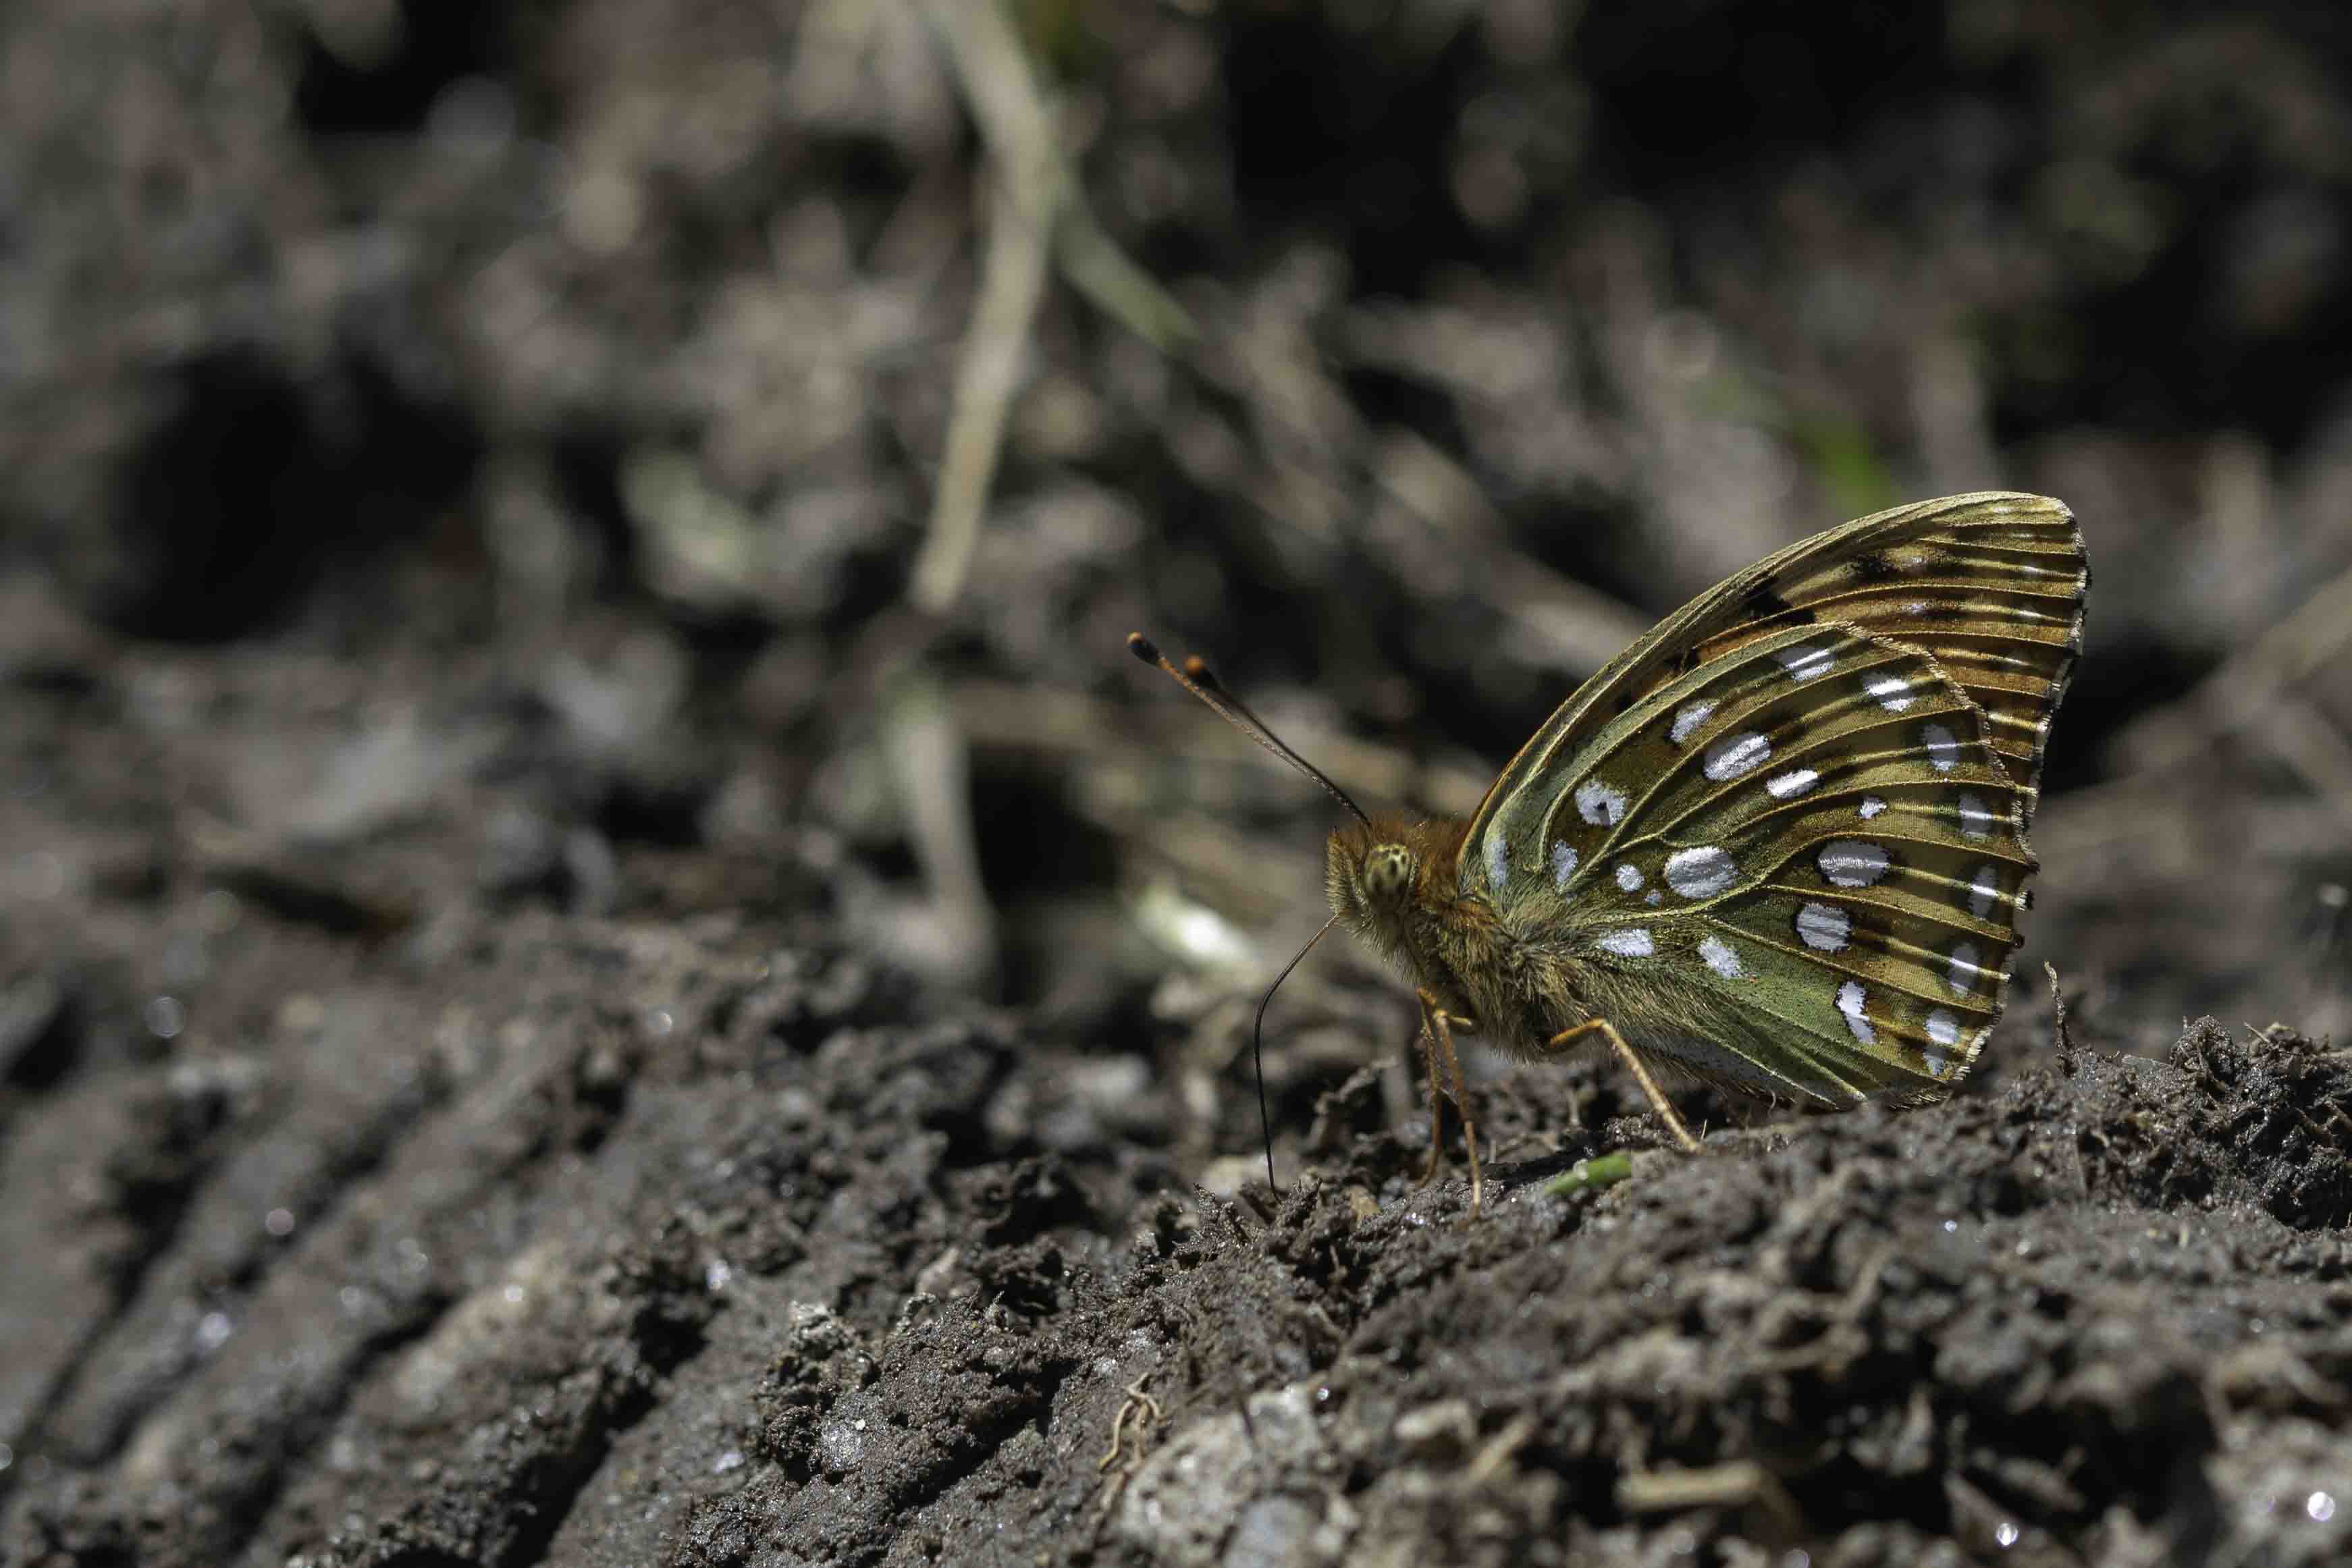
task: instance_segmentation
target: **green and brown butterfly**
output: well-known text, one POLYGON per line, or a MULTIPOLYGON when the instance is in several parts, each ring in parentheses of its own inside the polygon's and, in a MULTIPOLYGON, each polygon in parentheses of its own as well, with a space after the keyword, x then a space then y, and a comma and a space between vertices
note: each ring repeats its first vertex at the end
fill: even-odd
MULTIPOLYGON (((1678 1145, 1698 1147, 1657 1082, 1654 1068, 1734 1091, 1815 1106, 1928 1103, 1947 1096, 1974 1063, 2000 1013, 2034 857, 2027 842, 2052 717, 2081 652, 2088 576, 2083 533, 2063 502, 2029 494, 1976 493, 1897 507, 1801 541, 1727 580, 1675 612, 1579 688, 1518 751, 1468 820, 1372 819, 1270 732, 1195 660, 1180 671, 1139 636, 1130 644, 1331 791, 1355 817, 1329 838, 1326 880, 1334 917, 1415 980, 1432 1094, 1464 1099, 1452 1036, 1468 1031, 1512 1055, 1540 1059, 1604 1041, 1634 1074, 1678 1145)), ((1475 1125, 1464 1113, 1475 1204, 1480 1190, 1475 1125)), ((1443 1160, 1433 1114, 1432 1175, 1443 1160)))

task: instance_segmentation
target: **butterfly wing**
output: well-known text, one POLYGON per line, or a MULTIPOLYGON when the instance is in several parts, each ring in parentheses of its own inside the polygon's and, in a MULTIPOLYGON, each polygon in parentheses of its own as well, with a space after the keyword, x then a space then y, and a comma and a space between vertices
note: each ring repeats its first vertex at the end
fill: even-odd
POLYGON ((1566 702, 1499 777, 1465 833, 1456 878, 1524 931, 1546 933, 1594 979, 1596 1009, 1702 1075, 1836 1102, 1885 1090, 1901 1099, 1935 1098, 1968 1068, 1997 1018, 2033 857, 2025 841, 2050 719, 2079 649, 2087 573, 2080 532, 2063 504, 2039 497, 1986 493, 1899 507, 1799 543, 1700 596, 1633 646, 1566 702))

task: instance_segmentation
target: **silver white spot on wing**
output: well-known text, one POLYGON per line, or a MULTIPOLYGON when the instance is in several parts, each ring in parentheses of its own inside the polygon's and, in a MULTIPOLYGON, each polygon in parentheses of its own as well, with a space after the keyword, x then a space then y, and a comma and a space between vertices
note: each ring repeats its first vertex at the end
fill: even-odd
POLYGON ((1692 899, 1709 898, 1729 890, 1737 882, 1737 870, 1731 856, 1720 847, 1706 846, 1675 852, 1665 862, 1664 877, 1670 887, 1681 896, 1692 899))
POLYGON ((1632 928, 1612 932, 1601 938, 1598 945, 1602 950, 1620 956, 1644 957, 1654 955, 1654 947, 1651 933, 1647 928, 1632 928))
POLYGON ((1576 789, 1574 797, 1580 814, 1586 822, 1600 825, 1612 825, 1622 819, 1629 800, 1624 792, 1612 788, 1596 779, 1589 779, 1576 789))
MULTIPOLYGON (((1948 1049, 1956 1045, 1959 1035, 1958 1020, 1948 1009, 1937 1009, 1930 1012, 1926 1020, 1926 1029, 1930 1040, 1937 1046, 1948 1049)), ((1930 1050, 1924 1053, 1928 1074, 1940 1079, 1948 1071, 1948 1061, 1941 1051, 1930 1050)))
POLYGON ((1969 909, 1979 919, 1989 918, 2000 891, 1998 868, 1988 862, 1976 869, 1969 887, 1969 909))
POLYGON ((1979 950, 1973 942, 1962 941, 1951 950, 1948 973, 1948 986, 1955 994, 1965 995, 1974 990, 1979 979, 1989 977, 1989 972, 1979 966, 1979 950))
POLYGON ((1834 840, 1824 845, 1816 859, 1821 873, 1832 884, 1843 887, 1861 887, 1873 885, 1885 875, 1891 862, 1889 853, 1882 845, 1860 840, 1834 840))
POLYGON ((1644 879, 1640 870, 1631 862, 1622 862, 1617 867, 1614 875, 1617 885, 1624 892, 1630 893, 1639 890, 1643 885, 1644 879))
POLYGON ((1800 768, 1776 776, 1767 780, 1766 787, 1769 794, 1776 800, 1787 800, 1804 792, 1813 787, 1819 781, 1819 774, 1815 769, 1800 768))
POLYGON ((1556 841, 1552 848, 1550 859, 1550 869, 1556 890, 1564 893, 1577 866, 1579 858, 1576 851, 1564 841, 1556 841))
POLYGON ((1866 1015, 1866 995, 1861 982, 1847 979, 1840 988, 1836 995, 1836 1007, 1844 1018, 1850 1031, 1857 1041, 1866 1045, 1874 1044, 1874 1029, 1866 1015))
POLYGON ((1889 674, 1866 678, 1864 684, 1866 692, 1890 712, 1900 713, 1911 706, 1916 699, 1911 694, 1910 682, 1899 675, 1889 674))
POLYGON ((1499 827, 1490 829, 1485 839, 1486 869, 1490 885, 1499 890, 1507 881, 1507 846, 1499 827))
POLYGON ((1842 907, 1810 901, 1800 907, 1795 921, 1796 932, 1807 946, 1820 951, 1837 953, 1848 945, 1851 932, 1851 915, 1842 907))
POLYGON ((1829 672, 1835 663, 1834 652, 1829 646, 1811 648, 1791 648, 1780 651, 1773 655, 1784 667, 1791 679, 1801 684, 1813 679, 1829 672))
POLYGON ((1865 796, 1858 809, 1858 814, 1865 821, 1873 819, 1887 809, 1887 802, 1882 798, 1874 796, 1865 796))
POLYGON ((1714 701, 1702 699, 1687 703, 1677 711, 1669 730, 1669 738, 1674 744, 1680 745, 1686 741, 1691 734, 1705 724, 1716 710, 1717 705, 1714 701))
POLYGON ((1931 722, 1923 727, 1921 737, 1931 765, 1939 772, 1948 773, 1957 766, 1960 757, 1960 743, 1951 729, 1942 725, 1931 722))
POLYGON ((1735 979, 1744 977, 1746 973, 1735 950, 1722 939, 1709 935, 1698 943, 1698 953, 1708 967, 1721 977, 1735 979))
POLYGON ((1706 777, 1719 782, 1740 777, 1761 766, 1769 758, 1771 748, 1768 737, 1754 732, 1748 732, 1717 742, 1707 748, 1703 766, 1706 777))
POLYGON ((1990 837, 2000 819, 1980 796, 1971 791, 1963 791, 1958 795, 1958 807, 1960 831, 1964 836, 1973 841, 1982 841, 1990 837))

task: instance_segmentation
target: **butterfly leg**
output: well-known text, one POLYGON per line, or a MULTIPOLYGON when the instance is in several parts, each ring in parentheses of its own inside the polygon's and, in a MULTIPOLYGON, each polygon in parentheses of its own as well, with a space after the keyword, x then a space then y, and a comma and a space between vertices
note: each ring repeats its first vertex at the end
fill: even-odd
POLYGON ((1425 990, 1419 993, 1423 1017, 1423 1042, 1432 1089, 1433 1156, 1424 1182, 1433 1178, 1443 1161, 1442 1136, 1442 1092, 1436 1071, 1441 1054, 1451 1077, 1451 1098, 1462 1118, 1472 1181, 1472 1212, 1476 1213, 1482 1205, 1483 1180, 1476 1145, 1475 1124, 1467 1109, 1464 1081, 1454 1042, 1451 1016, 1425 990))
POLYGON ((1428 1077, 1432 1116, 1432 1143, 1429 1160, 1419 1184, 1425 1186, 1434 1181, 1444 1164, 1443 1139, 1443 1091, 1438 1075, 1433 1005, 1425 991, 1421 994, 1421 1017, 1413 1043, 1420 1052, 1428 1077))
POLYGON ((1591 1019, 1552 1038, 1542 1049, 1549 1054, 1565 1051, 1595 1032, 1602 1035, 1635 1079, 1684 1153, 1698 1153, 1701 1148, 1644 1063, 1612 1022, 1604 1019, 1591 1019))

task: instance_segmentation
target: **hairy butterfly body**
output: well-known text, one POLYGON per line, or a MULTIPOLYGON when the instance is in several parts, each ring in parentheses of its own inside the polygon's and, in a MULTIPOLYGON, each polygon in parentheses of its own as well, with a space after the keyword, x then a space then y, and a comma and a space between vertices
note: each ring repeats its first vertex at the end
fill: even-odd
POLYGON ((1900 507, 1800 542, 1702 594, 1627 650, 1565 702, 1507 765, 1469 821, 1352 822, 1331 836, 1326 863, 1334 916, 1418 981, 1432 1071, 1457 1029, 1517 1055, 1543 1055, 1582 1038, 1607 1038, 1635 1068, 1655 1063, 1733 1090, 1835 1107, 1879 1095, 1906 1104, 1939 1099, 1967 1072, 1999 1017, 2033 856, 2026 841, 2050 721, 2080 652, 2088 576, 2082 533, 2063 503, 2031 495, 1983 492, 1900 507))

